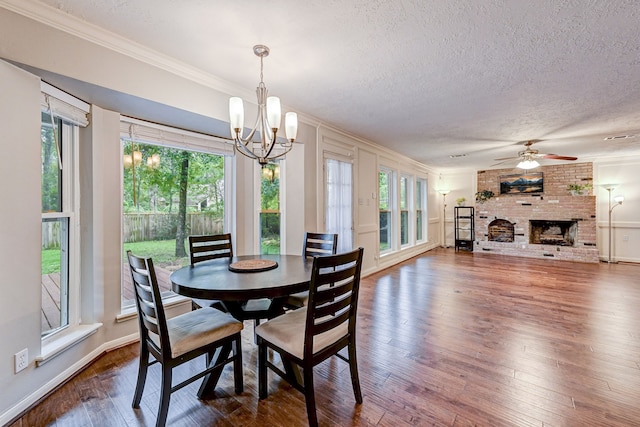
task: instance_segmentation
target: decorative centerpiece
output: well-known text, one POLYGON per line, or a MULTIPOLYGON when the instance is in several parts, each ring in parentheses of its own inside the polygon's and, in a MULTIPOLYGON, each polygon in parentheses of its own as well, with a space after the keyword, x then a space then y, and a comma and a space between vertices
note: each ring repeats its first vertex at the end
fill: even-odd
POLYGON ((458 206, 464 206, 464 204, 466 200, 466 198, 465 197, 461 197, 456 199, 456 202, 458 206))
POLYGON ((493 192, 489 190, 481 190, 475 194, 476 200, 477 202, 482 203, 483 203, 490 199, 494 197, 494 192, 493 192))

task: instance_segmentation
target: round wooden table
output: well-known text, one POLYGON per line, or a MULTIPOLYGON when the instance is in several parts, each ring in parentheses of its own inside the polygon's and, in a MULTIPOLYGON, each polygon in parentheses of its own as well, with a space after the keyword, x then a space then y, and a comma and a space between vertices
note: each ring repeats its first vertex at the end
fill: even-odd
POLYGON ((226 259, 216 259, 181 268, 170 275, 173 291, 181 295, 193 298, 238 302, 263 298, 283 298, 291 294, 308 290, 313 260, 295 255, 251 255, 247 256, 234 257, 230 260, 226 259), (256 259, 271 260, 278 263, 277 267, 269 270, 256 272, 237 272, 229 270, 229 265, 239 261, 256 259))

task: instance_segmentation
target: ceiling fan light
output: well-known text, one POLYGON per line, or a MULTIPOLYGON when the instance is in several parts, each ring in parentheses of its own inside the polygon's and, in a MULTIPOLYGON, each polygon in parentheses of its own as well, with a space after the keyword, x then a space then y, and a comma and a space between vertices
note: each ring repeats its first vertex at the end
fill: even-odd
POLYGON ((519 163, 518 162, 517 168, 524 169, 526 170, 535 168, 541 165, 535 160, 527 159, 528 160, 524 160, 519 163))

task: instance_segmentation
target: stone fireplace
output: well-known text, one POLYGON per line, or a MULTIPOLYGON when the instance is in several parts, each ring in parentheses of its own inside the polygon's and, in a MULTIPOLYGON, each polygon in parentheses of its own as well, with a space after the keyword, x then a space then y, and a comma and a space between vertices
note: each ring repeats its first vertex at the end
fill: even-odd
POLYGON ((578 221, 560 221, 538 220, 530 220, 529 243, 534 244, 544 244, 562 246, 575 246, 578 225, 578 221))
POLYGON ((482 203, 476 203, 475 216, 475 250, 494 254, 598 263, 599 259, 596 243, 596 197, 591 195, 575 196, 568 191, 568 184, 591 182, 593 175, 593 165, 589 163, 573 163, 564 165, 542 166, 538 170, 544 174, 544 193, 532 194, 500 194, 500 177, 504 175, 523 174, 521 169, 502 169, 478 171, 477 180, 477 191, 488 190, 493 191, 495 196, 482 203))

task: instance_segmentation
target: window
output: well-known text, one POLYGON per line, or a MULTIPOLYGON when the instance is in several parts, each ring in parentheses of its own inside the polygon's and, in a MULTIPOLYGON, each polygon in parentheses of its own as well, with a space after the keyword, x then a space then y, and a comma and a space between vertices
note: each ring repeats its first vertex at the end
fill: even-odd
POLYGON ((327 233, 332 233, 339 234, 337 252, 340 253, 347 252, 353 249, 353 232, 352 228, 353 216, 353 208, 352 206, 353 194, 352 171, 353 167, 351 162, 332 158, 325 157, 325 225, 327 233))
POLYGON ((426 241, 426 223, 425 219, 426 205, 426 189, 427 187, 425 179, 420 178, 416 180, 416 202, 415 206, 416 210, 416 241, 419 242, 426 241))
POLYGON ((412 226, 410 219, 412 215, 411 211, 412 197, 412 181, 410 177, 402 175, 400 179, 400 237, 401 247, 410 244, 410 230, 412 226))
POLYGON ((188 244, 188 235, 219 234, 230 230, 227 213, 229 193, 229 170, 231 163, 226 155, 228 150, 224 143, 184 131, 127 119, 121 125, 121 140, 123 157, 122 184, 123 228, 122 232, 123 250, 122 254, 123 270, 121 297, 123 310, 134 305, 134 295, 125 251, 130 250, 136 255, 153 257, 159 285, 165 297, 171 295, 170 272, 189 263, 188 244))
POLYGON ((281 250, 281 235, 280 231, 281 223, 280 200, 280 162, 274 162, 264 166, 261 171, 260 188, 260 206, 261 206, 259 219, 260 223, 260 254, 279 254, 281 250))
POLYGON ((87 126, 86 113, 90 110, 88 105, 42 82, 41 142, 41 198, 42 204, 41 279, 41 335, 43 339, 53 337, 55 333, 78 324, 80 319, 79 306, 79 273, 80 265, 78 209, 79 203, 79 166, 77 149, 79 138, 79 126, 87 126))
POLYGON ((42 176, 42 307, 41 335, 45 337, 69 325, 70 295, 70 268, 74 268, 70 255, 76 251, 71 244, 71 226, 74 217, 73 188, 73 147, 74 128, 63 124, 61 118, 54 118, 48 113, 42 113, 41 142, 42 176), (60 169, 62 158, 68 167, 60 169))
POLYGON ((385 168, 381 168, 379 172, 379 222, 380 232, 379 247, 381 253, 393 250, 393 247, 395 231, 393 214, 394 204, 394 172, 385 168))
POLYGON ((42 233, 41 256, 42 262, 41 323, 40 332, 44 342, 52 342, 47 338, 53 338, 58 332, 79 324, 80 318, 79 305, 80 283, 80 254, 79 225, 77 213, 79 204, 78 148, 79 138, 79 127, 89 125, 86 116, 89 111, 89 105, 47 84, 42 81, 42 105, 40 136, 42 175, 42 233))

